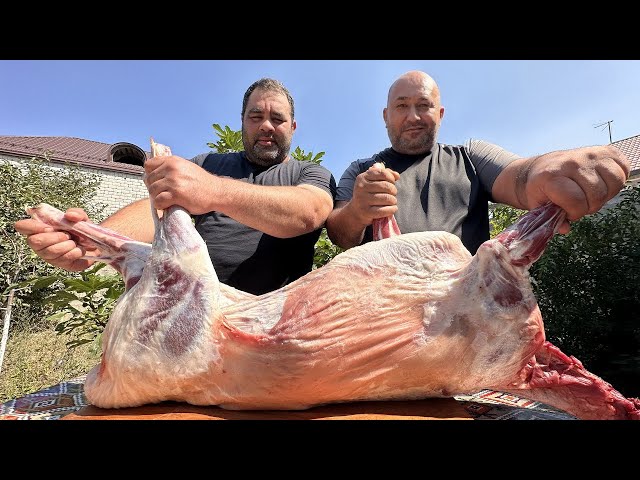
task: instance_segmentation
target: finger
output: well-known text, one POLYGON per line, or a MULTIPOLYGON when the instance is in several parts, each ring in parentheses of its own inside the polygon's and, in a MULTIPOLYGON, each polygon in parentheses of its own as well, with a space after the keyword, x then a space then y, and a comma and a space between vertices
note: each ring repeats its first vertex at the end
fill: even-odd
POLYGON ((611 165, 600 165, 596 166, 596 171, 606 186, 606 193, 604 196, 604 203, 617 195, 624 186, 627 178, 628 173, 616 162, 615 166, 611 165))
POLYGON ((568 170, 565 176, 567 180, 567 192, 556 192, 555 200, 550 198, 555 203, 564 208, 570 216, 570 220, 576 221, 583 216, 595 213, 601 209, 605 203, 616 195, 624 185, 625 179, 625 173, 615 161, 597 163, 595 167, 581 166, 574 170, 568 170), (582 196, 570 182, 573 181, 582 191, 582 196))
POLYGON ((364 186, 364 190, 371 194, 380 193, 385 193, 391 195, 397 195, 397 187, 393 183, 386 181, 379 181, 367 182, 364 186))
POLYGON ((395 214, 399 208, 395 204, 394 206, 372 207, 368 210, 369 216, 373 220, 379 218, 385 218, 395 214))
POLYGON ((143 167, 146 173, 151 173, 162 165, 168 157, 164 157, 160 156, 158 157, 153 157, 145 161, 143 167))
POLYGON ((166 209, 176 204, 176 198, 172 193, 167 191, 163 191, 154 196, 150 192, 150 197, 154 206, 154 208, 162 210, 166 209))
POLYGON ((550 179, 545 183, 542 192, 544 198, 539 199, 538 205, 545 203, 547 199, 562 208, 567 214, 567 219, 571 221, 578 220, 589 213, 589 206, 585 193, 578 183, 569 177, 563 176, 559 176, 550 179))
POLYGON ((60 263, 71 264, 79 260, 87 254, 86 249, 76 246, 64 252, 60 251, 58 255, 54 257, 54 252, 49 252, 51 256, 51 260, 56 261, 60 263))
POLYGON ((375 193, 373 194, 369 194, 367 198, 368 200, 367 202, 369 206, 393 206, 397 205, 397 196, 383 193, 375 193))
POLYGON ((606 152, 609 156, 605 157, 610 159, 622 170, 625 180, 627 179, 630 173, 631 167, 629 158, 621 151, 617 148, 610 145, 605 147, 606 152))
POLYGON ((47 261, 51 264, 58 267, 73 271, 80 271, 84 270, 95 262, 83 258, 87 252, 83 249, 79 248, 75 248, 56 258, 47 261))
POLYGON ((52 232, 34 234, 27 237, 27 243, 36 252, 46 249, 54 245, 68 241, 72 241, 69 233, 62 231, 54 231, 52 232))
POLYGON ((89 218, 87 214, 83 209, 79 208, 68 208, 64 215, 65 219, 75 223, 81 221, 89 221, 89 218))
POLYGON ((148 189, 149 194, 152 198, 157 196, 163 192, 166 192, 170 190, 170 182, 165 178, 159 178, 154 181, 149 182, 147 186, 147 191, 148 189))
POLYGON ((371 179, 364 176, 357 178, 354 187, 354 195, 358 194, 382 192, 382 193, 397 194, 397 189, 393 183, 381 178, 379 179, 371 179))
POLYGON ((586 203, 586 214, 591 214, 597 212, 607 200, 608 186, 596 170, 587 168, 582 168, 572 173, 569 178, 575 182, 583 192, 586 203))
POLYGON ((23 219, 15 222, 14 227, 18 233, 26 236, 48 232, 52 232, 55 230, 51 226, 40 221, 33 219, 23 219))
POLYGON ((373 167, 369 167, 371 168, 362 174, 364 178, 368 181, 388 181, 394 183, 399 178, 399 174, 390 169, 386 168, 382 170, 373 167))
MULTIPOLYGON (((70 252, 75 249, 79 251, 84 251, 72 240, 69 240, 57 243, 56 243, 43 248, 39 249, 32 247, 37 254, 42 258, 48 261, 54 260, 70 252)), ((83 255, 81 253, 78 258, 83 255)))
POLYGON ((169 157, 155 157, 145 162, 144 167, 145 172, 143 176, 143 181, 147 187, 160 180, 166 176, 166 159, 169 157))
POLYGON ((164 177, 163 170, 159 168, 156 169, 152 171, 145 171, 145 173, 143 177, 144 182, 147 187, 163 179, 164 177))

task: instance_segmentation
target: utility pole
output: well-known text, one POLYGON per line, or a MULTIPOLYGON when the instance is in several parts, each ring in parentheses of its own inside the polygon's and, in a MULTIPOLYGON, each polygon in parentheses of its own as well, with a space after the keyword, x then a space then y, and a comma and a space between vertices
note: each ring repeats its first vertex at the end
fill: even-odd
POLYGON ((596 128, 606 125, 608 125, 609 135, 610 143, 612 143, 611 127, 611 123, 614 121, 612 120, 605 122, 595 126, 593 127, 596 128))

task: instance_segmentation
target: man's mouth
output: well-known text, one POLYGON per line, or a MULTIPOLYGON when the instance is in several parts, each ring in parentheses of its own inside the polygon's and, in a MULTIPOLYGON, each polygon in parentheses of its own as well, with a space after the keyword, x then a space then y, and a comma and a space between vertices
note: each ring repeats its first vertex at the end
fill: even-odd
POLYGON ((276 143, 274 139, 272 138, 258 138, 257 141, 258 144, 265 146, 270 146, 276 143))

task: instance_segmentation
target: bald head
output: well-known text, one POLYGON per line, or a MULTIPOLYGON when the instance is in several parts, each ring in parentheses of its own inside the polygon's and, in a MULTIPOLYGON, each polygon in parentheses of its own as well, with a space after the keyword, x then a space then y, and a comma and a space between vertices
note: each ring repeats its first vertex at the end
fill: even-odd
POLYGON ((394 150, 400 153, 413 155, 426 154, 433 149, 440 123, 444 115, 444 109, 441 105, 439 88, 433 78, 423 72, 414 70, 406 73, 399 77, 391 86, 388 93, 387 107, 383 111, 383 116, 391 144, 394 150))
POLYGON ((387 105, 395 98, 396 98, 408 89, 415 91, 422 91, 440 105, 440 94, 439 89, 434 79, 424 72, 416 70, 412 70, 400 76, 391 86, 388 93, 388 101, 387 105))

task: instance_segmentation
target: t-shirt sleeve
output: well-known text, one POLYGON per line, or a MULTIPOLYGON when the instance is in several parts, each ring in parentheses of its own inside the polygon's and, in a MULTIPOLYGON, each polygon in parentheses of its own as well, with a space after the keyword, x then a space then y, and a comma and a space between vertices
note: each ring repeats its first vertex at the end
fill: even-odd
POLYGON ((337 192, 335 200, 336 202, 341 201, 350 201, 353 195, 353 190, 356 178, 361 172, 361 168, 360 161, 353 161, 347 168, 340 178, 337 188, 337 192))
POLYGON ((468 149, 471 161, 475 168, 483 188, 490 194, 495 180, 505 167, 515 160, 523 157, 521 157, 494 144, 481 140, 469 139, 468 149))
POLYGON ((210 154, 208 153, 202 153, 188 160, 196 164, 201 167, 202 167, 204 162, 208 156, 210 154))
POLYGON ((303 169, 296 185, 306 184, 315 186, 324 190, 331 195, 332 199, 335 199, 336 191, 336 182, 331 172, 320 164, 310 163, 303 168, 303 169))

